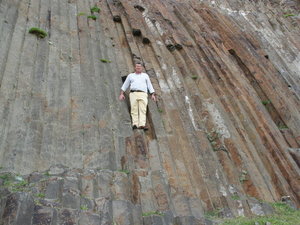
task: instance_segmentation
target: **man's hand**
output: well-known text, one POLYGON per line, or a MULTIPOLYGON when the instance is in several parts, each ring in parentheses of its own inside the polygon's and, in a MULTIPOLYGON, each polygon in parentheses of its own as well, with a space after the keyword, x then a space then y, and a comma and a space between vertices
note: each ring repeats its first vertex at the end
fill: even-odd
POLYGON ((121 93, 119 97, 119 100, 124 100, 125 98, 125 97, 124 93, 121 93))
POLYGON ((153 101, 157 101, 157 99, 154 93, 152 95, 151 93, 151 98, 153 101))

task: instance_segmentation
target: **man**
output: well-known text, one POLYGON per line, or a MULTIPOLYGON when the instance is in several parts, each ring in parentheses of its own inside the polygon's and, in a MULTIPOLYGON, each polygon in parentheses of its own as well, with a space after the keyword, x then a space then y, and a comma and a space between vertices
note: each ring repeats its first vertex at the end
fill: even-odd
POLYGON ((148 74, 142 72, 143 66, 139 63, 135 63, 135 72, 128 75, 124 83, 121 88, 121 92, 119 98, 120 100, 124 100, 125 98, 124 92, 130 87, 130 92, 129 96, 131 108, 132 126, 133 130, 137 128, 147 130, 148 128, 146 125, 146 113, 148 101, 148 90, 151 95, 152 100, 156 101, 156 98, 152 84, 149 78, 148 74))

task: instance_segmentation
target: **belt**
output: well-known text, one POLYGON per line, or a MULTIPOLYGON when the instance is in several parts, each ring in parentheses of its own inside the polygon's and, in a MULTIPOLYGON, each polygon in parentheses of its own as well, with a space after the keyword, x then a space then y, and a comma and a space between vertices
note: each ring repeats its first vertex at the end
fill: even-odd
POLYGON ((137 90, 130 90, 130 92, 143 92, 145 91, 137 90))

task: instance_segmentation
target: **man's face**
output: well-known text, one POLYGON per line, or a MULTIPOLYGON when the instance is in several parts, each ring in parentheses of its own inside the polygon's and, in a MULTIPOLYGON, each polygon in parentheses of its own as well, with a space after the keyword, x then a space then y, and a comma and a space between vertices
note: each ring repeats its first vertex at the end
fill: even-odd
POLYGON ((137 73, 141 73, 143 69, 142 65, 138 64, 136 64, 135 67, 135 72, 137 73))

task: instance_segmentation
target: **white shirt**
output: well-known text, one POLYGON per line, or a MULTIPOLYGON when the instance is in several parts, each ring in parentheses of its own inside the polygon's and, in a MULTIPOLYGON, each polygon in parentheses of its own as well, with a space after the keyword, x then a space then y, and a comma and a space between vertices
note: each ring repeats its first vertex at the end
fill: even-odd
POLYGON ((124 83, 121 88, 124 92, 128 89, 129 85, 131 91, 136 90, 142 91, 146 93, 148 92, 148 89, 151 95, 154 91, 152 84, 149 78, 148 74, 144 73, 138 73, 140 74, 132 73, 128 75, 124 83))

